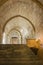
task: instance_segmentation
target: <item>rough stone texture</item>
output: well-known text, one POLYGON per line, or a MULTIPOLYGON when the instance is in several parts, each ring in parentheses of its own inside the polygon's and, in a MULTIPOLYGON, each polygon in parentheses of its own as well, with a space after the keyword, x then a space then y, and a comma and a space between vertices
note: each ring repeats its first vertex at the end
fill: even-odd
POLYGON ((9 44, 5 45, 0 44, 0 65, 6 64, 4 65, 8 64, 6 65, 12 65, 12 64, 16 65, 20 64, 18 65, 25 65, 23 64, 28 65, 43 65, 43 63, 39 58, 38 56, 34 54, 30 48, 25 45, 17 44, 18 45, 14 44, 16 45, 11 44, 13 45, 9 44))
POLYGON ((43 5, 43 0, 37 0, 40 1, 43 5))
MULTIPOLYGON (((8 0, 7 2, 0 7, 0 44, 2 42, 3 28, 3 27, 9 18, 14 17, 12 16, 20 15, 25 17, 31 21, 35 27, 36 32, 35 36, 36 34, 36 38, 41 39, 42 42, 40 43, 43 43, 43 7, 39 6, 36 1, 35 3, 34 1, 36 0, 32 1, 34 0, 8 0)), ((43 59, 42 55, 43 57, 43 51, 41 49, 39 52, 40 57, 42 57, 43 59)), ((43 49, 43 44, 42 47, 43 49)), ((40 63, 38 64, 40 65, 40 63)), ((5 30, 4 29, 4 31, 5 31, 5 30)), ((6 30, 6 32, 7 32, 7 31, 6 30)), ((4 54, 3 53, 3 55, 4 55, 4 54)), ((1 61, 0 60, 0 62, 1 62, 1 61)), ((32 62, 33 62, 33 61, 32 60, 32 62)), ((4 63, 4 62, 3 61, 3 63, 4 63)), ((30 65, 30 64, 29 63, 29 65, 30 65)), ((42 65, 43 65, 43 64, 42 63, 42 65)))
MULTIPOLYGON (((4 5, 0 7, 0 19, 2 27, 2 31, 3 29, 3 27, 6 21, 10 18, 16 15, 21 15, 27 18, 32 22, 35 27, 36 31, 36 38, 40 38, 41 40, 43 39, 42 35, 43 29, 43 8, 39 8, 41 7, 36 3, 31 0, 15 0, 17 1, 13 0, 8 0, 4 5)), ((43 41, 42 41, 42 42, 43 42, 43 41)))

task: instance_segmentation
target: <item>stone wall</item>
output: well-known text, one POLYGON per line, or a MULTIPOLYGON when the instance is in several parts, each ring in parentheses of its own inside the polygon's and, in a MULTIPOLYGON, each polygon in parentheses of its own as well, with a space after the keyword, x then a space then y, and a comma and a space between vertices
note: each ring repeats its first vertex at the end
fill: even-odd
MULTIPOLYGON (((4 5, 0 7, 0 19, 2 27, 1 29, 3 34, 3 28, 8 19, 14 16, 19 15, 23 16, 30 20, 33 24, 35 26, 36 34, 35 34, 37 39, 41 39, 42 38, 43 40, 42 34, 43 36, 42 31, 43 33, 42 29, 43 31, 43 23, 42 25, 43 21, 43 8, 40 7, 37 3, 32 0, 9 0, 4 4, 2 4, 4 5)), ((43 41, 42 42, 43 44, 43 41)))

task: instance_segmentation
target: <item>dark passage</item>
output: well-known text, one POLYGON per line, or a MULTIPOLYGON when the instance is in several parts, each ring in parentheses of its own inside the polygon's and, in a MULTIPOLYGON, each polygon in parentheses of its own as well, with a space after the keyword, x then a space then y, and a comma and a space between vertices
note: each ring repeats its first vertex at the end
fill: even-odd
POLYGON ((38 51, 38 48, 32 47, 30 48, 35 55, 37 55, 38 51))

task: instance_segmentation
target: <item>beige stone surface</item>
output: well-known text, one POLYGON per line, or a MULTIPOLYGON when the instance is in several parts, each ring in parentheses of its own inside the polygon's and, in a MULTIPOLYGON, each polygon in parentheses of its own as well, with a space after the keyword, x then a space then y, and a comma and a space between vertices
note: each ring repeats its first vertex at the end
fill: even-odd
MULTIPOLYGON (((14 17, 12 16, 20 15, 25 17, 31 21, 35 27, 36 32, 35 36, 36 34, 36 38, 41 39, 42 38, 43 39, 42 35, 43 37, 43 32, 42 34, 43 30, 43 8, 39 8, 41 7, 35 2, 31 0, 9 0, 4 4, 2 4, 4 5, 0 7, 0 21, 2 26, 0 31, 2 34, 3 32, 1 32, 1 30, 3 31, 3 27, 9 18, 14 17)), ((43 43, 43 42, 42 41, 42 43, 43 43)))

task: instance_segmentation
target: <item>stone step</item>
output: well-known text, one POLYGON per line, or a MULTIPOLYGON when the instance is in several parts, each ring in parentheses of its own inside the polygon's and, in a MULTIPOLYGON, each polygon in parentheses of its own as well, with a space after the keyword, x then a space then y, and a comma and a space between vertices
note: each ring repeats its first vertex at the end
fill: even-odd
POLYGON ((41 64, 42 63, 38 57, 38 56, 34 54, 30 48, 25 45, 21 44, 23 45, 17 44, 4 44, 6 45, 0 44, 0 65, 3 64, 7 65, 5 64, 9 65, 8 64, 10 65, 11 63, 13 65, 14 62, 14 65, 17 64, 24 64, 28 65, 26 64, 32 65, 38 65, 39 62, 41 63, 39 64, 39 65, 43 65, 41 64), (37 64, 35 64, 35 63, 36 63, 37 64))
POLYGON ((16 60, 6 60, 8 61, 4 60, 4 61, 0 61, 0 65, 25 65, 23 64, 28 65, 43 65, 43 62, 41 61, 29 61, 21 60, 23 61, 19 60, 14 61, 16 60))
POLYGON ((18 44, 19 45, 1 45, 0 50, 0 55, 2 55, 2 54, 6 56, 7 54, 10 55, 14 55, 12 56, 16 55, 17 56, 18 54, 18 58, 20 56, 28 56, 26 57, 31 56, 31 57, 35 56, 36 57, 30 49, 30 47, 29 49, 26 45, 22 45, 18 44))

